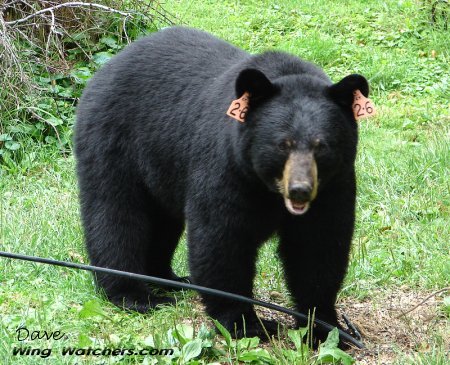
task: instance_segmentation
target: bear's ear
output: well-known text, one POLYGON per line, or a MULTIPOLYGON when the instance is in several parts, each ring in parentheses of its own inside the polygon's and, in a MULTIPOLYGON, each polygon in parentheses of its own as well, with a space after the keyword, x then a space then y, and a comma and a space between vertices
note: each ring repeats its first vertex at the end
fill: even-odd
POLYGON ((266 76, 264 73, 256 69, 245 69, 241 71, 236 80, 235 88, 237 97, 241 97, 247 91, 250 95, 250 100, 255 101, 266 98, 274 94, 276 90, 276 88, 266 76))
POLYGON ((331 98, 340 105, 344 107, 351 107, 353 103, 354 98, 353 94, 355 90, 360 90, 362 94, 367 98, 369 94, 369 86, 367 80, 363 76, 356 74, 351 75, 347 76, 337 83, 329 87, 328 91, 331 98))

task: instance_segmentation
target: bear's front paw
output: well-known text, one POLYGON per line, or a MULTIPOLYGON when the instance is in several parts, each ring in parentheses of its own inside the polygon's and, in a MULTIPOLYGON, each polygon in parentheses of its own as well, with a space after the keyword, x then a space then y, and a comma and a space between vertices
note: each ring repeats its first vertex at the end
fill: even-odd
POLYGON ((237 339, 245 337, 249 338, 252 337, 259 337, 261 340, 266 341, 270 339, 270 336, 278 334, 282 327, 282 325, 274 321, 262 319, 258 320, 255 314, 250 316, 240 317, 240 320, 233 320, 229 319, 225 320, 219 320, 224 327, 229 331, 232 337, 237 339))
MULTIPOLYGON (((165 292, 181 291, 185 289, 168 285, 166 285, 154 284, 150 284, 147 286, 153 290, 165 292)), ((187 284, 191 284, 192 282, 189 276, 185 276, 181 277, 176 275, 177 274, 172 273, 166 277, 164 276, 160 276, 163 278, 167 278, 167 279, 187 284)))
POLYGON ((162 296, 157 296, 147 293, 137 294, 139 293, 124 293, 122 294, 118 294, 114 296, 109 298, 112 303, 121 308, 139 312, 140 313, 145 313, 159 305, 170 304, 175 304, 175 300, 173 298, 162 296))

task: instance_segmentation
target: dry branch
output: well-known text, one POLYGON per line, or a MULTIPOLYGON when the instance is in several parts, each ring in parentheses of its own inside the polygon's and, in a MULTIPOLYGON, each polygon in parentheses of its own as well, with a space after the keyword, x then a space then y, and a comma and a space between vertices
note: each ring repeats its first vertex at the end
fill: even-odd
POLYGON ((6 25, 14 25, 26 22, 31 19, 47 12, 51 12, 54 17, 54 11, 58 9, 66 7, 69 8, 80 7, 93 8, 97 8, 109 12, 113 13, 117 13, 121 15, 126 17, 131 16, 131 13, 123 12, 104 5, 94 3, 78 2, 69 2, 63 3, 58 5, 49 7, 35 12, 23 18, 19 19, 13 21, 5 22, 6 25))
POLYGON ((445 287, 447 288, 444 288, 432 293, 420 302, 405 312, 403 312, 395 318, 397 319, 405 316, 413 311, 422 305, 430 299, 435 296, 444 292, 446 292, 450 290, 450 287, 445 287))

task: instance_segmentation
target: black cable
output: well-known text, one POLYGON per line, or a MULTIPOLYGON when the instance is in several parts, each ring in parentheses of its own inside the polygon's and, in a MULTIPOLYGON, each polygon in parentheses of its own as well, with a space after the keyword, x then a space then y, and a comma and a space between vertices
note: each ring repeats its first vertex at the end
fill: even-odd
POLYGON ((362 337, 360 333, 356 327, 349 319, 344 312, 343 314, 342 312, 342 317, 348 328, 349 332, 352 336, 358 340, 362 340, 362 337))
MULTIPOLYGON (((18 254, 0 251, 0 257, 3 257, 22 260, 78 269, 88 271, 110 274, 166 286, 185 289, 195 290, 202 293, 260 306, 291 315, 307 322, 309 317, 304 314, 270 303, 250 298, 240 295, 219 290, 193 284, 155 277, 95 266, 45 258, 18 254)), ((360 349, 364 348, 364 345, 344 331, 338 328, 340 337, 360 349)), ((327 323, 318 319, 314 319, 314 323, 328 331, 330 331, 335 327, 327 323)))

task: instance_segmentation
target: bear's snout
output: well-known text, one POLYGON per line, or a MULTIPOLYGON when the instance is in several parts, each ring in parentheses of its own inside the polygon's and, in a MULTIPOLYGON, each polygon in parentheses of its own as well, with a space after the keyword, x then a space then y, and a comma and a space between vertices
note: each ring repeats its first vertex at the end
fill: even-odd
POLYGON ((290 199, 296 202, 307 202, 310 200, 312 191, 313 191, 312 186, 309 182, 295 182, 291 184, 290 183, 288 193, 289 199, 290 199))
POLYGON ((291 153, 286 161, 283 172, 282 180, 278 182, 279 191, 283 195, 286 207, 291 214, 298 215, 304 214, 309 208, 310 202, 316 197, 318 184, 317 173, 317 166, 314 157, 312 153, 302 153, 297 151, 291 153))

